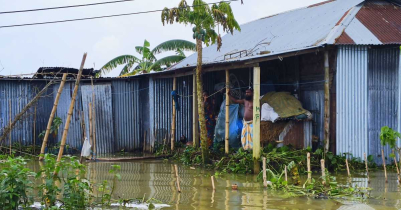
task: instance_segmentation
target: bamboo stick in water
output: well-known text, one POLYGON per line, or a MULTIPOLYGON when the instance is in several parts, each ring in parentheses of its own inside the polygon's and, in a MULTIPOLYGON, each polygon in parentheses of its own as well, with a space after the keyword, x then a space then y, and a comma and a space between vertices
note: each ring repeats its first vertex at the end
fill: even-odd
POLYGON ((307 156, 307 167, 308 179, 308 183, 311 183, 311 175, 312 171, 311 173, 310 157, 310 153, 308 151, 307 156))
POLYGON ((323 159, 321 160, 321 164, 322 178, 323 179, 322 183, 323 185, 327 184, 325 182, 326 178, 325 171, 325 160, 323 159))
POLYGON ((175 163, 174 168, 175 168, 176 180, 178 192, 181 193, 180 183, 179 180, 178 169, 176 164, 175 163))
POLYGON ((367 157, 365 152, 364 154, 365 163, 366 171, 367 175, 368 183, 370 183, 369 173, 368 166, 367 157))
POLYGON ((211 176, 212 188, 214 192, 215 190, 215 185, 214 180, 214 176, 211 176))
POLYGON ((266 159, 267 158, 263 157, 263 167, 262 165, 263 169, 263 183, 264 187, 267 187, 267 183, 266 168, 266 159))
POLYGON ((351 176, 349 168, 348 159, 344 160, 346 161, 346 164, 347 174, 349 178, 351 176))
POLYGON ((383 165, 385 176, 385 182, 388 183, 387 173, 386 168, 385 158, 384 154, 384 150, 383 149, 381 150, 382 156, 383 165))

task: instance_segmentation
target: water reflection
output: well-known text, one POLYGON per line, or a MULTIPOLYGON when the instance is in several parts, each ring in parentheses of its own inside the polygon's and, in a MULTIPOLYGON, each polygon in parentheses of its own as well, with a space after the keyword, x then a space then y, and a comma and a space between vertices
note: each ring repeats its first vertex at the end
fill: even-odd
MULTIPOLYGON (((385 184, 383 172, 370 172, 370 184, 364 174, 353 174, 352 181, 353 185, 360 187, 370 187, 374 189, 370 195, 375 198, 367 200, 363 205, 358 205, 361 203, 327 200, 321 200, 309 198, 286 198, 282 191, 265 190, 260 182, 257 182, 256 176, 250 175, 229 174, 215 178, 216 191, 213 191, 210 176, 212 172, 199 169, 194 170, 184 166, 179 166, 178 168, 182 193, 177 192, 174 166, 171 162, 155 161, 142 161, 140 162, 131 162, 109 163, 98 162, 88 163, 87 178, 94 182, 100 183, 104 180, 112 180, 113 176, 108 172, 113 164, 121 165, 121 179, 117 184, 115 191, 114 198, 154 198, 170 205, 169 209, 183 210, 192 209, 196 210, 207 209, 245 210, 262 209, 357 209, 369 210, 369 208, 380 209, 401 209, 401 194, 397 184, 397 175, 393 173, 388 173, 389 184, 385 184), (232 190, 232 184, 238 184, 238 190, 232 190)), ((339 183, 347 183, 347 178, 346 174, 335 174, 339 183)), ((38 162, 34 162, 28 166, 37 171, 41 168, 38 162)))

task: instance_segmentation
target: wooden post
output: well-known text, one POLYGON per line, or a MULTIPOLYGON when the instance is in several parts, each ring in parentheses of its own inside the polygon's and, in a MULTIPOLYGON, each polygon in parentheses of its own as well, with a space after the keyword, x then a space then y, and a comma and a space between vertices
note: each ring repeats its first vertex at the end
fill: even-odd
POLYGON ((176 164, 175 163, 174 168, 175 168, 176 180, 178 192, 181 193, 180 183, 179 180, 178 169, 176 164))
MULTIPOLYGON (((11 99, 9 99, 9 122, 11 126, 12 120, 12 110, 11 99)), ((9 138, 9 154, 11 157, 12 153, 12 134, 10 131, 9 138)))
POLYGON ((344 160, 346 161, 346 164, 347 174, 349 178, 351 176, 349 168, 348 159, 344 160))
POLYGON ((397 173, 398 183, 401 184, 400 171, 399 170, 397 160, 395 155, 394 160, 397 171, 397 173))
POLYGON ((92 124, 93 142, 93 149, 95 160, 96 158, 97 151, 96 148, 96 121, 95 100, 95 94, 93 81, 93 77, 91 77, 92 95, 92 124))
POLYGON ((323 178, 322 184, 325 185, 326 176, 325 175, 325 160, 323 159, 321 159, 321 169, 322 173, 321 171, 322 175, 322 180, 323 178))
POLYGON ((254 174, 258 174, 260 170, 259 158, 260 160, 260 120, 261 116, 260 115, 261 111, 260 104, 260 67, 254 67, 254 77, 253 82, 254 80, 253 107, 253 150, 254 170, 254 174))
POLYGON ((287 171, 287 167, 285 164, 285 170, 284 168, 285 172, 284 170, 285 174, 285 180, 287 183, 288 185, 288 178, 287 171))
POLYGON ((263 166, 262 164, 263 170, 263 183, 264 187, 267 187, 267 182, 266 167, 266 159, 267 158, 263 157, 263 166))
POLYGON ((385 176, 385 182, 388 183, 387 173, 386 168, 385 158, 384 154, 384 150, 382 148, 381 152, 382 156, 383 165, 385 176))
POLYGON ((329 52, 325 50, 324 57, 324 75, 325 80, 324 87, 324 99, 325 104, 324 115, 324 130, 325 154, 329 151, 329 147, 330 129, 330 93, 329 84, 330 80, 329 65, 329 52))
MULTIPOLYGON (((60 162, 63 154, 69 128, 76 100, 76 96, 78 92, 79 85, 86 58, 87 54, 86 52, 83 56, 83 57, 78 75, 76 81, 73 94, 72 96, 72 100, 70 104, 66 121, 62 137, 59 151, 57 159, 57 162, 60 162)), ((57 174, 57 171, 54 173, 57 174)))
POLYGON ((367 175, 368 183, 370 183, 369 174, 368 165, 366 153, 364 153, 365 164, 367 175))
POLYGON ((50 136, 50 131, 53 120, 56 112, 61 94, 66 81, 67 75, 67 73, 64 73, 57 93, 49 119, 47 126, 45 135, 42 143, 40 156, 39 159, 40 161, 44 159, 43 154, 44 156, 45 149, 47 145, 49 134, 50 136))
POLYGON ((199 147, 200 145, 199 139, 200 141, 199 132, 199 121, 198 116, 199 118, 198 111, 197 91, 196 78, 196 74, 194 71, 193 78, 193 117, 193 146, 195 147, 199 147))
MULTIPOLYGON (((173 108, 172 116, 171 133, 172 133, 171 138, 171 151, 174 151, 175 145, 176 126, 176 113, 175 102, 173 99, 173 104, 172 108, 173 108)), ((176 89, 176 77, 174 77, 173 82, 173 91, 177 90, 176 89)))
POLYGON ((310 153, 308 151, 307 156, 307 167, 308 179, 308 183, 311 183, 311 175, 312 171, 311 173, 310 157, 310 153))
POLYGON ((34 110, 34 114, 33 127, 33 154, 37 153, 36 152, 36 124, 37 108, 37 103, 34 110))
MULTIPOLYGON (((93 118, 92 113, 92 103, 89 103, 88 106, 89 122, 89 136, 90 142, 92 146, 94 145, 93 138, 93 129, 92 116, 93 118)), ((92 152, 92 157, 93 159, 93 154, 95 153, 94 149, 92 152)))
POLYGON ((228 154, 229 152, 229 105, 230 100, 229 95, 230 87, 229 74, 229 70, 225 70, 226 80, 226 100, 225 123, 225 154, 228 154))
POLYGON ((212 188, 214 192, 215 190, 215 185, 214 180, 214 176, 211 176, 212 188))

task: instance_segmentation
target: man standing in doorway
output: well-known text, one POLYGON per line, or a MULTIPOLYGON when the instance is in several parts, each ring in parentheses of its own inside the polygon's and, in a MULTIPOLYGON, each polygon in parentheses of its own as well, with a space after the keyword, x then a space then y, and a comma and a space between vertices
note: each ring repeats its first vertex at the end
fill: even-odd
POLYGON ((253 140, 252 142, 253 136, 253 90, 249 87, 246 91, 245 95, 245 99, 235 99, 230 93, 230 99, 233 103, 240 104, 244 104, 245 108, 244 118, 243 123, 243 127, 241 135, 241 140, 242 146, 244 150, 249 150, 253 149, 253 140))

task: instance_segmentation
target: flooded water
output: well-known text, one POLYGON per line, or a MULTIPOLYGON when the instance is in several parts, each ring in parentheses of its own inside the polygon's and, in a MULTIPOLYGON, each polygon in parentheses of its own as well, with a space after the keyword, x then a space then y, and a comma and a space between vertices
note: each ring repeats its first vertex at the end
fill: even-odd
MULTIPOLYGON (((98 183, 104 180, 111 180, 112 176, 107 172, 111 169, 111 165, 121 165, 121 179, 118 183, 115 191, 114 198, 141 198, 145 197, 145 199, 153 198, 171 206, 162 209, 198 210, 207 209, 229 210, 276 209, 361 209, 365 210, 374 209, 401 209, 401 193, 398 187, 396 174, 389 173, 389 183, 385 184, 384 178, 382 172, 377 172, 371 173, 371 181, 368 185, 367 180, 363 174, 353 174, 352 182, 361 187, 369 187, 373 188, 371 195, 374 198, 366 200, 362 203, 358 202, 350 202, 300 197, 298 198, 285 198, 285 195, 279 191, 267 190, 263 188, 262 184, 256 181, 256 176, 252 175, 228 174, 216 178, 215 182, 216 188, 215 193, 212 189, 212 185, 210 175, 215 172, 199 169, 191 169, 190 167, 179 165, 178 168, 180 179, 180 183, 182 192, 178 193, 176 186, 176 181, 174 169, 174 163, 160 160, 143 161, 114 163, 96 162, 87 163, 88 168, 87 173, 87 178, 94 182, 98 183), (232 190, 232 184, 238 184, 238 190, 232 190)), ((347 180, 344 175, 337 175, 339 183, 345 183, 347 180)), ((31 162, 29 167, 35 170, 39 169, 38 162, 31 162)))

